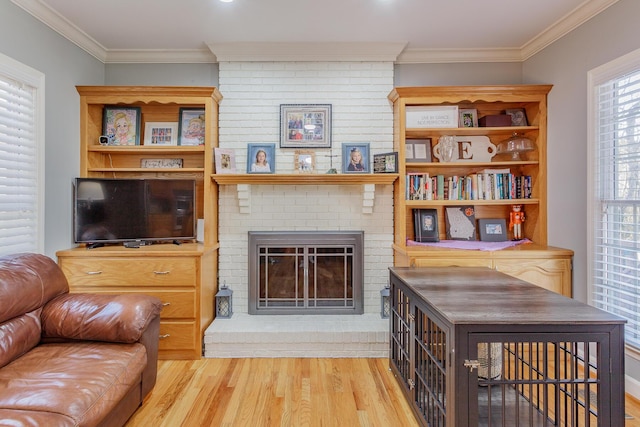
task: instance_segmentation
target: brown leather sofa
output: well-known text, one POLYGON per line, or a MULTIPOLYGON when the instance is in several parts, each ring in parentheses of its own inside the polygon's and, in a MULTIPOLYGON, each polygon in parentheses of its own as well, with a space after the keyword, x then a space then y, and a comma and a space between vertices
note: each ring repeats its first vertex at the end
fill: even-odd
POLYGON ((69 294, 67 280, 55 262, 46 256, 35 254, 18 254, 0 258, 0 426, 122 426, 141 404, 144 398, 152 389, 156 382, 159 327, 161 303, 157 298, 142 295, 69 294))

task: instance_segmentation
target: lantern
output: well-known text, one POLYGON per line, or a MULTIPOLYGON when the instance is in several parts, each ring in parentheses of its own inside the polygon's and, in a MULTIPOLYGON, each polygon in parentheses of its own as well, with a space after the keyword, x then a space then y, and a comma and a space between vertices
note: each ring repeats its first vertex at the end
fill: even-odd
POLYGON ((390 288, 388 284, 380 291, 381 299, 381 318, 389 318, 391 310, 390 293, 390 288))
POLYGON ((232 306, 232 297, 233 291, 227 287, 225 282, 219 290, 215 297, 216 311, 216 318, 231 318, 233 313, 232 306))

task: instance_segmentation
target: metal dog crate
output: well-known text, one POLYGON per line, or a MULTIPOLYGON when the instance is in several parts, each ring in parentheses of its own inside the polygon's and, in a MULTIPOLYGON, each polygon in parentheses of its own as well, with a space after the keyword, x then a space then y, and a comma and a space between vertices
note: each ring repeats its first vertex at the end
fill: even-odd
POLYGON ((421 424, 429 427, 509 426, 624 426, 624 319, 496 271, 482 268, 453 267, 449 268, 391 268, 390 365, 421 424))

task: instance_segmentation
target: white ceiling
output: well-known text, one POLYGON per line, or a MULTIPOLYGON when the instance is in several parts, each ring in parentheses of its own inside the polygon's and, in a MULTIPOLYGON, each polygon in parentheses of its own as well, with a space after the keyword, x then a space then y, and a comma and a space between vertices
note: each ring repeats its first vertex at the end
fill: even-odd
POLYGON ((398 63, 422 62, 495 61, 522 61, 617 1, 612 0, 539 0, 535 2, 520 0, 235 0, 229 4, 217 0, 11 0, 103 62, 209 62, 239 58, 231 54, 241 52, 248 56, 262 54, 261 60, 268 59, 268 54, 295 53, 294 58, 309 53, 309 45, 319 56, 354 52, 389 55, 398 63))

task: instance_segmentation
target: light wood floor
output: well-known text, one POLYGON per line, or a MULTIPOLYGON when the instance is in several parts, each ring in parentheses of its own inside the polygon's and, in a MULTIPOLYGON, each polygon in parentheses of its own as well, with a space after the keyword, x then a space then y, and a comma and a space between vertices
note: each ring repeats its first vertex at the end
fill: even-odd
MULTIPOLYGON (((325 359, 261 358, 257 359, 204 359, 193 361, 160 361, 157 384, 142 406, 127 423, 125 427, 196 427, 207 426, 224 427, 297 426, 350 427, 366 426, 379 427, 413 427, 418 425, 393 375, 388 368, 388 359, 325 359)), ((626 412, 634 418, 626 420, 625 427, 640 427, 640 402, 632 397, 626 397, 626 412)))

